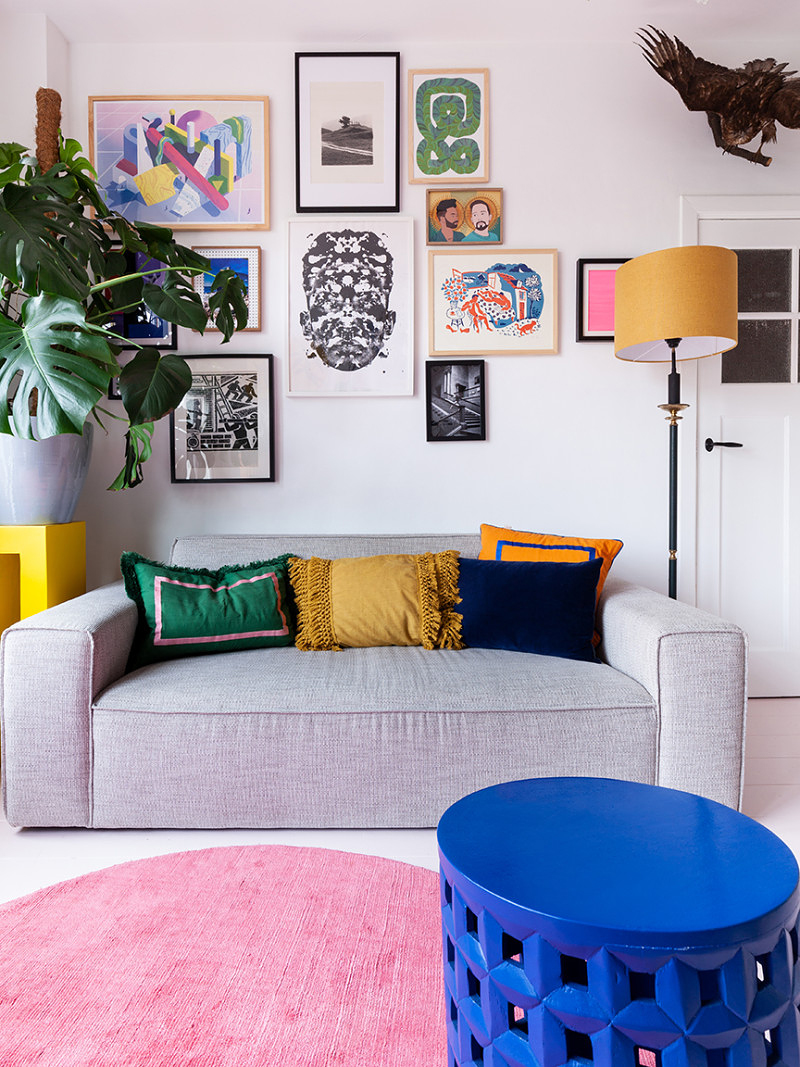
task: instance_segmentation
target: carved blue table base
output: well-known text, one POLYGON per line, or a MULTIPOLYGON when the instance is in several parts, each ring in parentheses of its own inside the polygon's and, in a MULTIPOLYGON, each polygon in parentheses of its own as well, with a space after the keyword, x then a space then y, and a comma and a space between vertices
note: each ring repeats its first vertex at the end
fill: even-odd
POLYGON ((449 1067, 776 1067, 800 1066, 797 864, 786 846, 762 827, 731 809, 676 791, 596 779, 540 779, 482 790, 451 807, 439 824, 441 894, 449 1067), (665 857, 656 836, 653 855, 636 840, 626 858, 627 818, 637 824, 651 816, 641 790, 668 815, 677 797, 675 839, 664 844, 679 869, 674 885, 665 884, 665 857), (558 819, 566 816, 568 851, 586 834, 600 856, 605 835, 611 867, 586 866, 581 880, 579 859, 557 854, 558 819), (508 868, 523 867, 523 893, 550 895, 542 912, 516 900, 508 868), (753 889, 719 884, 721 874, 729 877, 738 870, 739 879, 759 882, 753 889), (660 909, 673 912, 650 931, 641 921, 650 906, 655 920, 660 909), (590 803, 580 802, 577 823, 569 804, 590 789, 590 803), (614 885, 632 893, 615 911, 614 885), (562 909, 552 906, 577 878, 562 909), (647 901, 648 874, 660 881, 647 901), (597 796, 612 796, 611 818, 597 796), (687 930, 673 929, 684 914, 687 930), (703 815, 711 812, 713 825, 703 826, 703 815), (475 813, 491 808, 485 821, 475 813), (559 785, 569 795, 559 802, 559 785), (633 928, 624 936, 627 916, 633 928), (707 922, 718 915, 720 927, 707 922))

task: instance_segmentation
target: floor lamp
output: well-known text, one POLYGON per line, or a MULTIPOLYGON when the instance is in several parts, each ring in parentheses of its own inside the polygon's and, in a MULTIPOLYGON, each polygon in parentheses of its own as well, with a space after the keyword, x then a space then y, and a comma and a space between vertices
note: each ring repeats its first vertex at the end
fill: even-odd
POLYGON ((615 355, 623 360, 649 362, 670 362, 671 368, 668 377, 668 402, 658 406, 667 413, 670 430, 669 455, 669 597, 677 597, 678 421, 687 405, 680 402, 680 377, 676 365, 677 360, 695 359, 727 351, 737 344, 738 334, 737 256, 731 249, 714 246, 698 245, 665 249, 630 259, 617 268, 615 282, 615 355))

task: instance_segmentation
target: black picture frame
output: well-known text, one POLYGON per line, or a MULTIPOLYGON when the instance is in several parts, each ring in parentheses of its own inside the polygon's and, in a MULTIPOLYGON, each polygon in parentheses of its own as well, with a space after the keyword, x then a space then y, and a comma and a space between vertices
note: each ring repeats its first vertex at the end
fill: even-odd
MULTIPOLYGON (((133 350, 137 351, 141 348, 154 348, 165 351, 174 351, 177 347, 177 325, 161 318, 141 304, 138 308, 112 315, 107 328, 126 340, 119 346, 124 350, 133 350)), ((164 277, 164 264, 142 252, 125 252, 126 268, 127 273, 146 271, 153 275, 156 284, 162 285, 164 277)))
POLYGON ((606 276, 627 261, 629 257, 623 258, 582 258, 577 260, 576 297, 576 341, 581 342, 606 342, 614 340, 613 323, 613 293, 611 299, 611 318, 612 328, 610 332, 604 324, 602 328, 593 328, 591 323, 593 312, 593 300, 608 298, 607 285, 602 285, 598 288, 592 285, 592 276, 593 272, 606 276))
POLYGON ((184 357, 192 372, 192 386, 170 416, 171 478, 172 483, 210 482, 275 481, 273 358, 271 354, 227 354, 223 356, 207 355, 184 357))
POLYGON ((400 52, 297 52, 295 56, 295 126, 296 212, 399 212, 400 166, 400 52), (339 122, 342 129, 327 125, 339 122))
POLYGON ((431 360, 426 362, 426 418, 427 438, 428 442, 447 441, 486 441, 486 409, 485 360, 472 360, 431 360))

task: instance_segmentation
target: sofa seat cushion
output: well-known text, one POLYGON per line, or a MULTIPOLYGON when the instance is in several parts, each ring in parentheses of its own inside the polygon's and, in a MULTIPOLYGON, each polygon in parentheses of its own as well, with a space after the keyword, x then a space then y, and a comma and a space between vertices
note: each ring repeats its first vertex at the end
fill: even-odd
POLYGON ((318 652, 312 656, 291 646, 153 664, 128 674, 104 691, 95 702, 95 710, 144 711, 168 716, 179 713, 198 715, 271 712, 289 713, 326 711, 331 713, 389 711, 499 711, 624 708, 652 708, 652 698, 637 682, 604 664, 517 652, 475 648, 429 651, 416 647, 381 647, 318 652))
POLYGON ((111 685, 98 697, 92 712, 91 824, 100 827, 433 827, 450 804, 469 792, 504 780, 551 775, 586 775, 656 781, 660 723, 652 698, 637 682, 605 665, 522 653, 480 649, 428 651, 417 646, 305 652, 290 647, 239 652, 149 665, 111 685))

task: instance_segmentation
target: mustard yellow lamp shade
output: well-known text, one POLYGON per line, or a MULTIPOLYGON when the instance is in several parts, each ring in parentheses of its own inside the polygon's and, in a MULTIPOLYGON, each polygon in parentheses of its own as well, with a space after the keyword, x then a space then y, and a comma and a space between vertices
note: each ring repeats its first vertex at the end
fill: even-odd
POLYGON ((695 359, 727 351, 738 343, 738 320, 737 256, 732 250, 718 246, 698 245, 672 248, 649 253, 628 260, 617 269, 615 279, 615 355, 623 360, 653 362, 669 362, 672 357, 666 339, 681 339, 674 356, 679 360, 695 359))

